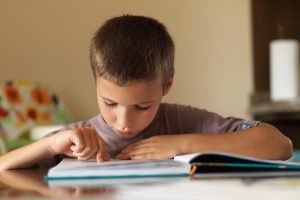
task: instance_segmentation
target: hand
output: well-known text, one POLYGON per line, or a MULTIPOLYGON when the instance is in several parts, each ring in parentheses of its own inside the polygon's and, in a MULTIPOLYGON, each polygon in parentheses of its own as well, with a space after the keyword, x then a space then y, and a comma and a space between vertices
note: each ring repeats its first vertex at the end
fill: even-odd
POLYGON ((181 136, 179 135, 161 135, 157 136, 154 136, 150 138, 142 140, 136 143, 130 145, 124 149, 123 150, 118 156, 117 154, 117 159, 127 159, 140 160, 157 159, 161 159, 172 158, 177 155, 181 154, 182 150, 183 141, 181 136))
POLYGON ((96 133, 94 129, 90 128, 79 128, 81 129, 65 130, 48 137, 48 144, 50 151, 55 154, 65 154, 72 157, 76 157, 79 160, 87 160, 91 158, 96 158, 97 162, 105 161, 110 159, 110 158, 106 150, 106 144, 102 138, 96 133))

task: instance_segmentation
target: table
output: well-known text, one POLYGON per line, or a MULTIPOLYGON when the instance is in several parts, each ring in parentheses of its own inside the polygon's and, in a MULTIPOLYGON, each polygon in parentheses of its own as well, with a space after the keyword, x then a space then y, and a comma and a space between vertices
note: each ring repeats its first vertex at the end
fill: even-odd
POLYGON ((81 187, 51 187, 44 181, 43 177, 47 173, 47 169, 23 169, 21 170, 11 170, 0 172, 0 198, 21 199, 49 199, 49 197, 60 199, 71 199, 71 197, 80 197, 80 199, 95 199, 99 200, 104 199, 111 199, 116 200, 131 199, 163 199, 195 199, 199 200, 212 199, 264 199, 300 199, 300 177, 288 178, 249 179, 195 179, 190 177, 155 179, 141 179, 129 182, 122 180, 116 180, 112 183, 103 184, 81 187))

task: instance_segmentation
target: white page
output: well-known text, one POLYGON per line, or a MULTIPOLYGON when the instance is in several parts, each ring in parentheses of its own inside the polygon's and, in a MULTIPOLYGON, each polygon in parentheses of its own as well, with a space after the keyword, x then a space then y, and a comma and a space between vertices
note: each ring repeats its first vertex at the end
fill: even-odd
POLYGON ((175 155, 174 160, 186 163, 188 163, 192 160, 198 156, 205 155, 210 155, 208 154, 215 155, 220 155, 222 156, 236 158, 251 162, 259 162, 267 164, 272 164, 283 165, 296 166, 300 166, 300 163, 291 162, 287 161, 275 160, 267 160, 259 159, 252 157, 242 156, 234 154, 227 153, 221 152, 204 152, 202 153, 195 153, 184 155, 176 156, 175 155))
POLYGON ((79 161, 75 159, 71 159, 65 158, 56 166, 52 168, 48 171, 48 177, 72 177, 95 176, 127 176, 161 175, 169 175, 184 174, 188 175, 190 167, 190 165, 174 161, 175 160, 159 160, 143 161, 121 160, 114 160, 98 163, 94 160, 90 161, 79 161))

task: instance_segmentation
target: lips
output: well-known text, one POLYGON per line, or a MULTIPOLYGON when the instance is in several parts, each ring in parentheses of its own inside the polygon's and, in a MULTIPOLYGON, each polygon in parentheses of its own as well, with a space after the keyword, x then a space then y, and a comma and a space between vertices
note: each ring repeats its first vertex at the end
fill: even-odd
POLYGON ((121 137, 128 138, 134 137, 136 135, 135 132, 131 131, 124 131, 116 130, 115 128, 115 132, 121 137))
POLYGON ((126 131, 121 131, 117 130, 118 134, 122 135, 126 135, 127 136, 132 134, 132 132, 126 131))

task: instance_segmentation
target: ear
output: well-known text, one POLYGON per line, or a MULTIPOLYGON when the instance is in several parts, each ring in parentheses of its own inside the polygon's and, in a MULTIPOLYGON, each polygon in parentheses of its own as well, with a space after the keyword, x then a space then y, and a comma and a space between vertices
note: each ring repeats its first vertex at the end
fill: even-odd
POLYGON ((173 80, 175 72, 173 72, 170 76, 164 88, 163 95, 163 96, 167 94, 170 90, 173 84, 173 80))

